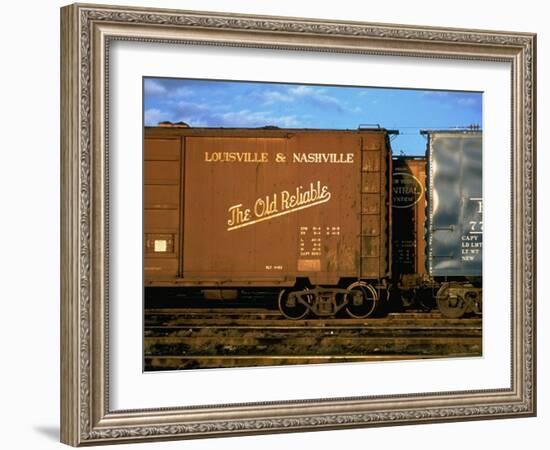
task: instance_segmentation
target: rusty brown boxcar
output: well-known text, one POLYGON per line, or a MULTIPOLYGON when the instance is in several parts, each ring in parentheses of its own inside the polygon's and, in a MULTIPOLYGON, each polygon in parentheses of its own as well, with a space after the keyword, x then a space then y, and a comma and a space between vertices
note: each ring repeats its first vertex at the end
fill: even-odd
POLYGON ((145 129, 144 164, 144 276, 145 286, 199 287, 209 289, 256 287, 278 288, 279 308, 286 317, 299 318, 310 312, 319 315, 332 315, 344 308, 352 317, 365 317, 372 313, 386 289, 391 273, 391 194, 392 160, 387 130, 380 129, 356 130, 204 129, 177 127, 152 127, 145 129))

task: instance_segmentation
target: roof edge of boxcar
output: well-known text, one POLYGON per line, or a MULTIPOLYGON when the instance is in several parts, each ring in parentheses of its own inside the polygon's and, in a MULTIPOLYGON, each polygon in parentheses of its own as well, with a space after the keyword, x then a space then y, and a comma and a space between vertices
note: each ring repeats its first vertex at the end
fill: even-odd
POLYGON ((145 126, 144 128, 146 137, 163 136, 161 137, 172 136, 255 136, 259 134, 266 137, 270 137, 287 136, 293 133, 302 133, 306 132, 317 133, 337 133, 348 134, 352 133, 361 134, 375 133, 390 134, 399 134, 399 130, 393 130, 375 127, 371 128, 341 129, 305 128, 258 127, 252 128, 239 127, 231 128, 232 127, 207 128, 178 126, 176 125, 172 126, 163 125, 159 126, 145 126))
POLYGON ((440 129, 421 129, 420 132, 421 135, 444 134, 473 134, 482 133, 482 128, 478 126, 471 126, 469 127, 460 128, 440 129))

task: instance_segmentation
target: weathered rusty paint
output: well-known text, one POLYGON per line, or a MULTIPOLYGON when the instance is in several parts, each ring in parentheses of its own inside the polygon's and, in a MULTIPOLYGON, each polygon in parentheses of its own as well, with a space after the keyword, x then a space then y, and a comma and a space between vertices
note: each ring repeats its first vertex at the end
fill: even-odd
POLYGON ((146 185, 178 185, 180 176, 178 160, 174 161, 169 160, 167 161, 157 161, 159 160, 151 161, 145 160, 144 169, 144 180, 146 185))
POLYGON ((360 278, 375 279, 389 275, 390 269, 388 262, 390 258, 391 250, 390 242, 391 231, 388 227, 392 217, 387 213, 391 203, 391 197, 388 192, 391 178, 391 151, 385 133, 381 133, 375 136, 364 137, 362 143, 361 186, 361 244, 360 278))
POLYGON ((175 209, 179 208, 179 187, 177 184, 169 185, 151 185, 146 184, 144 187, 144 209, 175 209))
POLYGON ((180 231, 180 155, 181 143, 180 139, 146 139, 144 147, 144 221, 144 274, 145 280, 158 280, 163 282, 177 279, 178 274, 180 231))
POLYGON ((144 192, 146 240, 156 233, 175 234, 174 245, 179 265, 165 267, 169 272, 150 268, 153 258, 146 258, 145 282, 152 285, 198 285, 227 286, 250 285, 290 285, 299 277, 308 277, 313 284, 336 284, 340 278, 367 278, 375 280, 388 276, 389 233, 388 228, 388 175, 391 156, 385 131, 234 130, 146 128, 145 188, 144 192), (180 194, 175 208, 176 192, 180 194))
POLYGON ((144 148, 144 161, 179 161, 180 157, 180 149, 178 145, 179 137, 174 137, 170 139, 159 138, 155 140, 154 145, 146 145, 144 148))
POLYGON ((392 190, 393 198, 392 212, 393 218, 393 231, 392 240, 394 249, 393 254, 393 271, 397 274, 415 274, 422 276, 426 273, 425 262, 425 235, 426 201, 425 189, 426 185, 426 159, 422 157, 395 157, 393 163, 393 186, 392 190))

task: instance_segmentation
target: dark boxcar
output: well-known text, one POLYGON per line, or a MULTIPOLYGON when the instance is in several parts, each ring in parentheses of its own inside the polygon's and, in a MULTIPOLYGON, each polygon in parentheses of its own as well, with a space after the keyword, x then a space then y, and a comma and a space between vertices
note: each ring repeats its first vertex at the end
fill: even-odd
POLYGON ((431 284, 425 268, 425 234, 426 200, 425 192, 426 182, 426 161, 425 157, 399 156, 393 158, 392 221, 392 268, 393 284, 404 306, 410 306, 416 303, 422 307, 429 308, 433 305, 431 284))
POLYGON ((448 315, 460 315, 469 310, 480 312, 481 306, 482 251, 483 231, 482 166, 482 131, 430 131, 425 133, 428 139, 427 150, 428 170, 427 193, 427 270, 434 279, 444 281, 437 295, 438 305, 448 315))
POLYGON ((389 185, 391 174, 391 152, 385 130, 331 131, 260 129, 235 129, 229 130, 156 127, 145 130, 145 185, 144 189, 145 221, 145 284, 153 286, 252 287, 262 286, 281 287, 280 300, 290 308, 301 305, 300 314, 308 309, 318 314, 333 314, 346 305, 360 316, 366 307, 360 296, 371 298, 389 275, 389 185), (330 290, 314 286, 339 286, 330 290), (287 289, 298 286, 300 280, 304 285, 297 290, 287 289), (348 282, 348 290, 343 289, 342 282, 348 282))
POLYGON ((425 266, 425 211, 426 207, 425 194, 426 159, 422 157, 395 157, 393 161, 393 188, 392 192, 393 240, 393 265, 392 272, 401 275, 417 275, 421 277, 426 273, 425 266))

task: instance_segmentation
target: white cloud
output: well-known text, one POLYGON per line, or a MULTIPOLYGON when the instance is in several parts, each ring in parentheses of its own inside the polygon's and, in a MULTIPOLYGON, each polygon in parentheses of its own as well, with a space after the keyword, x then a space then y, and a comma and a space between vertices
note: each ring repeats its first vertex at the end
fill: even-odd
POLYGON ((209 125, 208 121, 198 119, 194 117, 190 116, 182 116, 177 119, 173 121, 176 122, 183 122, 187 124, 191 127, 195 127, 199 128, 204 127, 208 127, 209 125))
POLYGON ((144 114, 144 122, 145 126, 155 126, 159 123, 163 121, 169 121, 171 117, 169 113, 160 111, 161 110, 153 108, 145 111, 144 114))
POLYGON ((279 103, 289 103, 306 102, 323 107, 334 109, 340 112, 358 113, 363 110, 358 106, 351 106, 336 97, 326 94, 326 89, 301 85, 288 88, 283 91, 275 90, 263 91, 259 95, 263 105, 267 106, 279 103))
POLYGON ((144 82, 144 93, 147 95, 162 95, 166 93, 167 91, 165 87, 163 85, 156 81, 151 79, 146 79, 144 82))
POLYGON ((271 104, 279 102, 284 102, 286 103, 291 102, 295 99, 291 96, 285 94, 278 91, 266 91, 262 93, 263 100, 265 105, 271 104))
POLYGON ((459 98, 457 101, 458 104, 462 106, 473 106, 477 104, 477 100, 475 98, 471 97, 462 97, 464 98, 459 98))
POLYGON ((194 127, 258 127, 270 125, 282 127, 289 127, 293 128, 302 126, 301 120, 299 120, 297 115, 289 114, 279 115, 270 111, 255 111, 250 109, 232 110, 227 110, 230 106, 226 104, 221 104, 211 105, 207 103, 194 102, 185 100, 168 101, 163 104, 168 108, 164 110, 156 108, 151 108, 145 111, 145 124, 148 126, 155 125, 162 121, 168 121, 177 122, 182 121, 194 127))
POLYGON ((309 96, 317 94, 320 94, 324 91, 321 89, 317 89, 310 86, 300 85, 301 86, 296 86, 289 89, 289 93, 293 95, 301 97, 302 96, 309 96))
POLYGON ((429 91, 421 93, 425 97, 441 103, 444 107, 449 108, 457 105, 464 107, 477 107, 479 104, 479 97, 475 94, 455 92, 443 91, 429 91))
POLYGON ((194 95, 194 91, 191 89, 187 87, 179 87, 181 88, 178 88, 173 92, 170 93, 178 97, 189 97, 193 95, 194 95))
POLYGON ((219 114, 214 114, 211 118, 215 121, 221 121, 220 125, 224 126, 255 127, 271 125, 285 127, 296 127, 300 124, 295 115, 273 116, 269 115, 269 113, 261 111, 255 111, 246 110, 235 111, 219 114))

